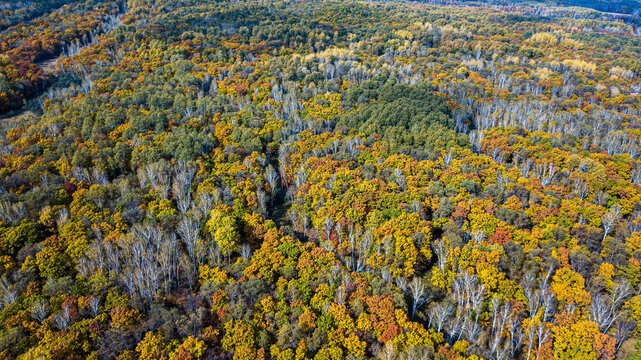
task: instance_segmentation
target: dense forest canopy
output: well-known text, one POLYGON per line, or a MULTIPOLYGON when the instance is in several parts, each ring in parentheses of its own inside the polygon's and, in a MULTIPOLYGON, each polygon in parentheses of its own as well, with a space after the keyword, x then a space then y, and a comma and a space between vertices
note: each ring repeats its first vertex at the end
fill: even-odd
POLYGON ((641 359, 641 148, 641 29, 635 1, 476 1, 375 1, 42 0, 0 2, 0 359, 387 359, 556 359, 641 359))
POLYGON ((637 0, 552 0, 554 1, 544 0, 517 1, 511 0, 461 0, 464 2, 473 2, 486 3, 496 5, 515 5, 521 3, 525 3, 529 5, 537 4, 538 5, 557 5, 574 6, 594 9, 603 12, 640 15, 641 13, 641 3, 637 0))

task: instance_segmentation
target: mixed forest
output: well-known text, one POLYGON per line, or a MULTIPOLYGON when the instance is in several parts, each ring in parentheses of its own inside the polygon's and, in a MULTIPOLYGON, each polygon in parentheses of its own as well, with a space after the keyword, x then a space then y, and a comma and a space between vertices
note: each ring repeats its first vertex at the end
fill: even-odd
POLYGON ((430 359, 601 360, 641 359, 641 24, 636 1, 548 2, 383 1, 22 0, 0 2, 0 359, 132 359, 425 360, 430 359))

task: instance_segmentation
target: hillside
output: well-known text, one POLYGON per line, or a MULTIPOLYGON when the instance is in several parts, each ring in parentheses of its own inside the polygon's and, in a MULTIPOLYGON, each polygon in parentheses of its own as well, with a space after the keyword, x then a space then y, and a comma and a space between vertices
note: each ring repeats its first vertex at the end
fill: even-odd
POLYGON ((362 1, 77 0, 0 3, 0 357, 4 359, 398 359, 593 359, 641 359, 641 106, 641 30, 633 1, 594 1, 617 9, 569 1, 501 3, 362 1))

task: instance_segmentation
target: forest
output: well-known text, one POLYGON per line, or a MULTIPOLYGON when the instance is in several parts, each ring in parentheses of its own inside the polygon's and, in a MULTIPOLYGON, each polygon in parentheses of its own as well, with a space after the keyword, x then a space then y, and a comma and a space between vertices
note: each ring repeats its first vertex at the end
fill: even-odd
POLYGON ((454 1, 124 0, 0 1, 0 359, 220 360, 450 360, 641 360, 641 20, 636 1, 454 1))

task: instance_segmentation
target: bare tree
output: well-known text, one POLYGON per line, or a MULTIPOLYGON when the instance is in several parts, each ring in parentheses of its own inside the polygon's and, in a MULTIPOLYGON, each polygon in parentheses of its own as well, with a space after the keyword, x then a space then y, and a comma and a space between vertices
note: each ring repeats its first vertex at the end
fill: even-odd
POLYGON ((530 359, 531 349, 532 351, 533 345, 534 345, 537 338, 537 326, 534 322, 530 322, 527 326, 526 329, 526 333, 528 341, 528 350, 526 359, 530 359))
MULTIPOLYGON (((468 335, 468 340, 475 343, 480 330, 478 322, 485 296, 485 285, 480 284, 476 277, 466 271, 461 271, 454 280, 451 296, 458 306, 457 311, 457 317, 462 317, 464 320, 461 331, 464 330, 468 335)), ((462 332, 459 332, 460 339, 462 332)))
POLYGON ((58 228, 59 229, 66 224, 69 218, 69 214, 67 208, 62 208, 58 213, 58 215, 56 219, 56 224, 58 228))
POLYGON ((401 170, 397 168, 393 171, 394 180, 399 187, 400 187, 402 191, 405 191, 407 183, 406 184, 406 179, 404 175, 402 170, 401 170))
POLYGON ((277 171, 270 165, 267 166, 265 174, 266 181, 267 181, 270 187, 271 197, 271 205, 273 208, 275 193, 276 195, 277 189, 279 176, 277 171))
POLYGON ((423 305, 428 299, 428 293, 424 281, 419 277, 414 277, 412 281, 408 284, 411 291, 413 300, 411 318, 414 319, 415 311, 423 305))
POLYGON ((98 315, 100 307, 100 299, 96 297, 91 297, 89 301, 89 308, 91 311, 93 316, 95 317, 98 315))
POLYGON ((482 130, 472 130, 469 135, 472 146, 473 151, 480 153, 482 146, 482 140, 484 136, 484 134, 482 130))
POLYGON ((0 204, 0 220, 4 221, 5 223, 12 224, 18 223, 21 220, 26 216, 26 210, 24 205, 22 202, 14 204, 12 204, 8 201, 2 201, 0 204))
POLYGON ((331 236, 331 234, 334 228, 335 223, 330 217, 326 217, 323 223, 323 233, 325 237, 325 240, 329 241, 331 236))
POLYGON ((198 273, 197 264, 197 258, 200 257, 199 251, 200 247, 198 246, 199 238, 199 223, 189 216, 184 216, 180 221, 178 225, 178 234, 180 235, 184 242, 188 253, 193 265, 193 271, 196 277, 198 273))
POLYGON ((66 330, 68 327, 71 321, 70 310, 70 305, 66 303, 62 305, 62 310, 53 316, 54 323, 58 329, 62 330, 66 330))
POLYGON ((214 206, 218 204, 220 200, 220 193, 216 188, 213 193, 213 194, 208 191, 203 191, 199 192, 194 205, 200 212, 203 217, 207 217, 214 206))
POLYGON ((472 238, 474 239, 477 244, 479 244, 484 240, 485 236, 484 229, 475 229, 471 234, 472 238))
POLYGON ((620 216, 621 208, 617 205, 616 205, 609 209, 607 213, 603 215, 602 220, 603 227, 604 233, 602 241, 604 241, 610 232, 619 220, 620 216))
POLYGON ((180 252, 178 259, 178 264, 182 272, 189 288, 193 290, 194 282, 197 277, 195 270, 193 266, 193 263, 188 255, 180 252))
POLYGON ((430 348, 426 346, 420 346, 418 347, 414 346, 410 346, 401 353, 400 356, 402 360, 429 360, 433 358, 432 352, 430 348))
POLYGON ((402 276, 400 276, 395 279, 396 286, 397 286, 404 294, 408 286, 408 282, 406 278, 402 276))
POLYGON ((604 206, 607 202, 608 198, 608 194, 604 192, 596 190, 594 194, 594 201, 595 205, 600 206, 604 206))
POLYGON ((636 322, 630 317, 626 314, 618 318, 615 325, 616 343, 615 351, 618 353, 619 350, 622 345, 636 327, 636 322))
POLYGON ((251 258, 252 252, 251 246, 248 244, 243 244, 240 249, 240 254, 243 259, 247 260, 251 258))
POLYGON ((599 326, 599 330, 605 333, 615 321, 617 317, 615 313, 615 309, 614 305, 610 299, 605 296, 599 294, 593 295, 590 311, 590 319, 599 326))
POLYGON ((443 160, 446 166, 449 166, 453 158, 451 151, 449 152, 443 156, 443 160))
POLYGON ((524 336, 524 331, 521 326, 520 322, 516 316, 512 316, 508 319, 508 323, 510 335, 510 341, 511 357, 514 358, 520 346, 524 336))
POLYGON ((424 213, 423 207, 420 201, 416 199, 413 199, 410 203, 411 212, 419 214, 422 220, 426 220, 425 211, 424 213))
POLYGON ((8 282, 6 278, 2 278, 0 281, 0 304, 5 307, 11 304, 17 300, 18 294, 13 285, 8 282))
POLYGON ((279 169, 281 173, 282 180, 285 187, 289 187, 288 180, 286 174, 290 168, 291 162, 289 158, 289 145, 284 144, 279 147, 279 155, 278 159, 279 165, 279 169))
POLYGON ((377 358, 381 360, 393 360, 397 359, 398 352, 396 348, 396 347, 392 341, 387 342, 385 346, 378 354, 377 358))
POLYGON ((529 159, 526 160, 528 161, 522 161, 519 166, 519 171, 520 173, 523 178, 529 178, 530 176, 531 171, 534 165, 534 164, 533 160, 529 159))
POLYGON ((158 265, 163 276, 164 280, 165 292, 169 292, 178 273, 177 266, 177 238, 175 233, 171 232, 170 234, 165 234, 159 247, 157 257, 158 265))
POLYGON ((208 253, 209 259, 212 265, 216 266, 220 266, 222 264, 223 260, 223 256, 221 251, 216 242, 211 242, 210 244, 208 253))
POLYGON ((449 317, 453 314, 453 306, 442 303, 437 303, 430 307, 429 313, 430 319, 430 323, 436 328, 437 332, 441 332, 441 330, 449 317))
POLYGON ((447 242, 444 238, 442 238, 433 243, 433 248, 435 253, 437 257, 437 265, 441 272, 445 273, 445 269, 449 251, 449 248, 447 242))
POLYGON ((540 353, 540 351, 543 345, 548 338, 551 333, 551 331, 544 322, 540 322, 538 325, 536 330, 537 334, 537 355, 536 359, 538 360, 540 353))
POLYGON ((641 185, 641 169, 640 167, 636 167, 631 173, 631 180, 633 183, 641 185))
POLYGON ((546 162, 536 165, 535 170, 535 176, 541 180, 541 184, 545 187, 551 184, 556 176, 558 169, 555 164, 546 162))
POLYGON ((495 356, 496 360, 506 360, 511 357, 510 356, 510 352, 509 345, 499 346, 495 351, 495 356))
POLYGON ((592 301, 590 309, 590 319, 598 325, 600 332, 607 333, 612 325, 625 313, 619 310, 622 305, 629 297, 633 293, 630 284, 626 281, 618 283, 611 289, 611 295, 607 296, 600 294, 594 294, 592 297, 592 301))
POLYGON ((367 263, 367 257, 371 249, 373 242, 373 237, 370 231, 366 231, 363 235, 360 240, 357 244, 357 248, 356 259, 353 264, 355 272, 360 272, 364 271, 367 263))
POLYGON ((451 345, 458 339, 459 340, 465 326, 467 320, 464 315, 461 311, 462 309, 457 307, 456 315, 447 323, 448 327, 447 329, 449 333, 449 341, 451 345), (455 336, 458 334, 458 338, 455 336))
POLYGON ((257 189, 256 193, 258 205, 259 205, 259 209, 262 214, 266 214, 267 210, 266 205, 267 205, 267 201, 268 199, 266 193, 260 189, 257 189))
POLYGON ((543 291, 542 299, 543 307, 543 317, 542 319, 544 322, 552 320, 552 319, 556 313, 557 308, 557 304, 556 299, 553 293, 546 287, 543 291))
POLYGON ((195 168, 186 164, 185 162, 179 162, 176 166, 174 173, 175 173, 172 188, 174 197, 178 210, 184 215, 189 209, 191 201, 191 186, 193 177, 196 172, 195 168))
POLYGON ((161 198, 166 199, 167 197, 170 186, 170 170, 169 165, 165 160, 149 164, 148 164, 138 169, 137 173, 140 185, 143 189, 146 185, 150 185, 152 189, 154 189, 161 198))
POLYGON ((582 178, 576 178, 574 181, 574 192, 576 195, 580 200, 584 200, 588 196, 590 192, 590 188, 585 182, 582 178))
POLYGON ((633 292, 632 286, 630 284, 627 280, 623 280, 618 282, 614 285, 612 289, 610 298, 617 307, 621 306, 632 294, 633 292))
MULTIPOLYGON (((492 327, 490 337, 491 339, 496 331, 500 332, 502 328, 501 322, 499 318, 501 309, 501 305, 500 300, 498 296, 494 296, 490 303, 490 309, 492 313, 492 327)), ((509 307, 509 304, 505 305, 509 307)), ((503 323, 505 320, 503 318, 503 323)))
POLYGON ((296 232, 297 231, 299 227, 298 224, 298 212, 296 208, 292 207, 287 211, 287 215, 292 225, 292 230, 293 228, 296 232))
POLYGON ((43 299, 39 299, 32 304, 31 309, 31 314, 32 318, 42 323, 47 317, 50 307, 48 301, 47 301, 43 299))
POLYGON ((344 286, 339 286, 336 290, 335 298, 335 302, 340 305, 343 305, 345 302, 347 294, 346 290, 344 286))

